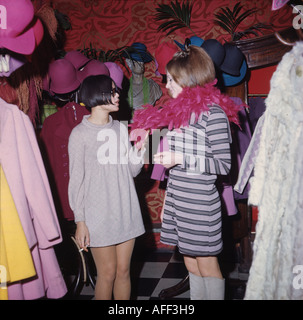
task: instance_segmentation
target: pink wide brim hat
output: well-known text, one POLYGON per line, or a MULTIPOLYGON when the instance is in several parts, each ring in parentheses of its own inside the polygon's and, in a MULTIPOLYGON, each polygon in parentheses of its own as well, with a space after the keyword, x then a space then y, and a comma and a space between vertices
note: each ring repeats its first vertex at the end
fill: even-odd
POLYGON ((110 75, 110 73, 108 69, 105 64, 100 61, 96 60, 92 60, 86 64, 81 71, 77 71, 77 77, 80 82, 81 82, 86 78, 89 76, 98 75, 110 75))
POLYGON ((79 88, 80 82, 77 78, 77 74, 76 70, 72 64, 67 60, 63 59, 59 59, 51 63, 49 67, 49 72, 48 72, 50 80, 50 91, 54 93, 61 94, 65 94, 74 91, 79 88))
POLYGON ((34 17, 34 8, 30 0, 1 0, 1 16, 0 39, 0 48, 2 47, 14 52, 26 55, 31 55, 42 39, 43 35, 43 27, 41 22, 38 18, 34 17))
POLYGON ((106 65, 109 71, 110 75, 110 76, 114 81, 118 87, 118 88, 122 89, 122 84, 124 75, 123 71, 120 66, 113 62, 105 62, 104 64, 106 65))
POLYGON ((91 59, 87 58, 84 54, 77 50, 74 50, 67 52, 64 58, 65 59, 66 59, 72 63, 76 69, 77 70, 78 70, 85 66, 91 59))

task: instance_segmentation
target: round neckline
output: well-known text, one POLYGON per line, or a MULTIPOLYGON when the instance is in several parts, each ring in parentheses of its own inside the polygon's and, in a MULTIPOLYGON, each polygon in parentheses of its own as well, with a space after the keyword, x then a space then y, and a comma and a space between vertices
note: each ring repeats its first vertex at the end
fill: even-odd
POLYGON ((83 123, 87 126, 91 128, 98 129, 108 128, 112 126, 113 124, 113 119, 111 115, 109 115, 109 122, 103 125, 99 124, 95 124, 89 121, 88 119, 90 115, 85 115, 83 118, 83 123))

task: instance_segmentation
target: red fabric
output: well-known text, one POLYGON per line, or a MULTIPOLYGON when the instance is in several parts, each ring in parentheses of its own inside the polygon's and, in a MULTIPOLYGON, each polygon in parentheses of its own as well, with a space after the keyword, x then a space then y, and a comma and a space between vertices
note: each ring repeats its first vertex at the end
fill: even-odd
POLYGON ((252 211, 252 225, 251 232, 254 232, 252 233, 256 232, 256 226, 258 219, 258 207, 253 206, 251 209, 252 211))
MULTIPOLYGON (((78 49, 89 48, 91 43, 93 48, 106 51, 130 45, 134 42, 141 42, 145 44, 149 52, 155 57, 156 49, 164 42, 172 42, 176 40, 183 44, 185 39, 195 35, 205 39, 216 39, 222 43, 231 40, 230 34, 214 23, 214 15, 223 7, 228 7, 232 9, 236 2, 231 2, 227 0, 217 0, 207 1, 197 0, 193 1, 193 8, 191 18, 191 29, 185 28, 178 30, 167 36, 165 32, 157 31, 161 22, 155 21, 154 17, 159 4, 170 4, 171 0, 157 0, 153 1, 135 0, 122 1, 118 0, 105 1, 87 0, 32 0, 38 8, 42 3, 52 3, 53 8, 67 15, 71 22, 72 28, 66 32, 66 42, 65 47, 66 51, 78 49)), ((276 11, 271 11, 271 1, 266 0, 240 1, 245 10, 256 7, 259 11, 246 19, 240 24, 239 29, 241 31, 257 23, 272 24, 275 32, 292 26, 293 15, 292 8, 287 5, 276 11)), ((160 85, 164 94, 158 103, 160 104, 168 98, 163 84, 161 84, 162 76, 155 77, 156 66, 154 62, 146 63, 145 77, 152 78, 160 85)), ((264 29, 264 34, 272 33, 272 30, 264 29)), ((129 77, 131 73, 124 73, 129 77)), ((256 37, 251 34, 247 37, 256 37)))
POLYGON ((70 134, 73 128, 82 121, 83 116, 89 114, 87 109, 73 102, 70 102, 61 109, 45 119, 41 133, 41 139, 45 147, 50 172, 49 172, 52 188, 57 192, 53 192, 58 214, 59 214, 68 220, 74 220, 74 215, 69 205, 68 194, 69 170, 68 141, 70 134))

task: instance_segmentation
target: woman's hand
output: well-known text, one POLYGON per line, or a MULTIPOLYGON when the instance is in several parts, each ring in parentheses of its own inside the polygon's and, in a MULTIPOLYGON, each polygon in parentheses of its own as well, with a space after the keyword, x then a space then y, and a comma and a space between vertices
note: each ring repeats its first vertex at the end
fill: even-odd
POLYGON ((176 153, 168 151, 163 151, 165 152, 160 152, 154 155, 154 163, 163 165, 164 167, 168 169, 176 165, 184 163, 183 162, 183 154, 179 153, 176 153))
POLYGON ((79 221, 81 222, 77 222, 77 227, 75 235, 75 238, 80 248, 87 252, 89 252, 88 251, 87 247, 90 245, 90 241, 89 232, 87 227, 84 221, 79 221))
POLYGON ((146 145, 148 140, 149 140, 149 130, 143 130, 143 134, 141 131, 140 140, 136 142, 135 141, 135 145, 138 150, 144 149, 146 145))
POLYGON ((150 130, 140 129, 134 129, 134 130, 130 132, 130 141, 134 141, 134 146, 135 144, 136 149, 140 150, 145 148, 147 141, 148 143, 149 138, 150 130))

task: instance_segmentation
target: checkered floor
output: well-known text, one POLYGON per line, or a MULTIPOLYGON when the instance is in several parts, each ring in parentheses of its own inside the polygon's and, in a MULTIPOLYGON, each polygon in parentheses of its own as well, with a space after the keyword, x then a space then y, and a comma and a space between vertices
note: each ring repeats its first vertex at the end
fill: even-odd
MULTIPOLYGON (((151 252, 134 252, 131 269, 132 287, 132 293, 131 300, 163 300, 163 296, 158 296, 163 289, 167 289, 177 284, 186 277, 187 273, 182 257, 177 253, 158 250, 151 252)), ((235 271, 232 272, 232 277, 226 279, 226 299, 231 300, 239 300, 243 299, 245 289, 245 285, 247 278, 240 275, 235 271)), ((79 295, 72 297, 72 299, 79 300, 91 300, 94 296, 94 291, 91 285, 89 284, 84 285, 79 295)), ((189 290, 185 290, 183 293, 177 296, 166 298, 170 300, 189 300, 189 290)))
MULTIPOLYGON (((175 253, 158 251, 149 253, 144 257, 134 259, 132 272, 133 286, 133 298, 137 300, 151 300, 160 299, 159 295, 162 290, 169 288, 179 283, 184 278, 187 276, 187 271, 183 262, 182 257, 175 253)), ((189 300, 189 289, 183 293, 171 299, 185 299, 189 300)))

